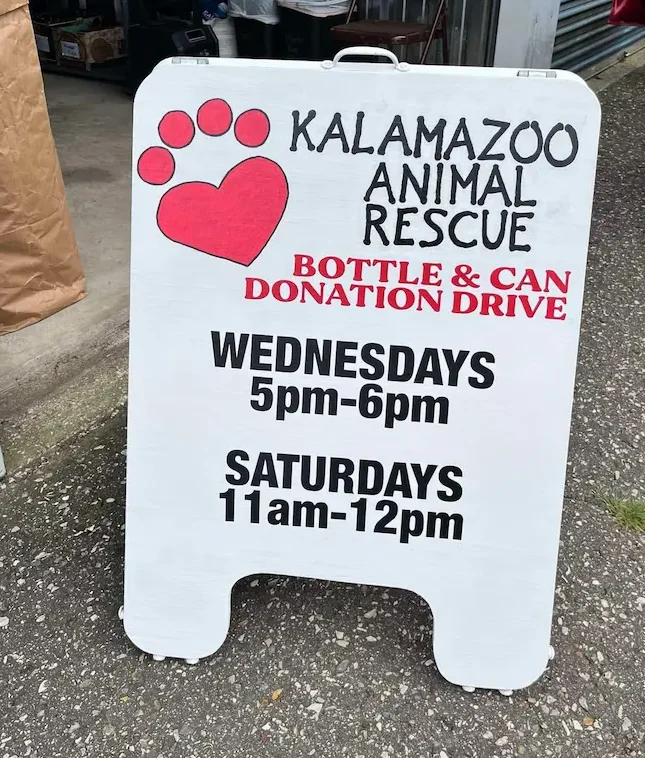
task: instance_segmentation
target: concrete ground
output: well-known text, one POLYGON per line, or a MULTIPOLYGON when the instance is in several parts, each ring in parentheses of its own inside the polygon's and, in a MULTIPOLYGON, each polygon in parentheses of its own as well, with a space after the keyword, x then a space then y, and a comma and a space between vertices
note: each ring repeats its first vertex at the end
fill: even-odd
MULTIPOLYGON (((494 692, 465 693, 441 679, 432 660, 430 613, 422 601, 406 592, 266 576, 245 579, 234 590, 232 627, 226 644, 216 655, 194 667, 175 661, 156 663, 130 645, 117 618, 122 583, 125 438, 125 412, 122 405, 97 424, 11 475, 0 488, 0 758, 23 756, 121 758, 132 755, 160 758, 275 758, 311 756, 326 758, 502 758, 508 756, 615 758, 645 755, 645 535, 622 530, 599 504, 597 493, 645 495, 645 301, 642 278, 645 267, 645 69, 635 71, 601 92, 604 119, 553 627, 556 659, 538 683, 508 699, 494 692)), ((95 201, 83 207, 81 194, 75 202, 93 218, 104 218, 100 190, 93 187, 95 201)), ((103 144, 95 147, 108 172, 111 164, 103 144)), ((21 437, 26 454, 35 449, 21 437)))
MULTIPOLYGON (((129 276, 130 153, 132 100, 116 86, 54 75, 44 77, 53 132, 56 139, 69 202, 86 276, 88 298, 26 329, 0 338, 0 443, 10 472, 103 416, 124 399, 127 391, 127 355, 129 276)), ((590 87, 599 92, 645 65, 645 49, 610 67, 597 66, 589 74, 590 87)))
POLYGON ((112 407, 124 396, 129 296, 129 246, 131 127, 132 100, 115 86, 60 76, 47 76, 45 81, 49 112, 67 191, 67 196, 85 272, 88 297, 31 327, 0 337, 0 440, 10 469, 76 431, 112 407))

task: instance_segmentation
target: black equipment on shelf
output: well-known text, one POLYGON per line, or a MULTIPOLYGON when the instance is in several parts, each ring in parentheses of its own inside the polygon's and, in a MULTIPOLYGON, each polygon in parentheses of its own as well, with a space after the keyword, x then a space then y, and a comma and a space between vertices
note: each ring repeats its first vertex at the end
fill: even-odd
POLYGON ((202 24, 199 0, 128 0, 128 21, 126 34, 128 46, 128 67, 127 86, 133 94, 143 80, 161 60, 178 55, 186 56, 215 57, 219 56, 219 47, 217 39, 211 27, 202 24))
POLYGON ((196 28, 192 28, 175 32, 172 36, 173 43, 176 49, 176 53, 181 56, 198 57, 218 57, 219 53, 219 46, 217 38, 210 26, 203 26, 196 28))

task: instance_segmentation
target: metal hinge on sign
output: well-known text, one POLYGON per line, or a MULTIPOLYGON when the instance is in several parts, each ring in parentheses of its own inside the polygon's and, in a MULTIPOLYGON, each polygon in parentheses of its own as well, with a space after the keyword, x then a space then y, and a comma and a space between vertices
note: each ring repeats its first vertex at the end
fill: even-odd
POLYGON ((526 69, 524 70, 519 70, 517 74, 518 77, 537 78, 557 78, 557 72, 552 70, 534 70, 526 69))
POLYGON ((209 65, 209 60, 205 57, 183 57, 177 56, 172 58, 172 64, 178 64, 201 65, 209 65))

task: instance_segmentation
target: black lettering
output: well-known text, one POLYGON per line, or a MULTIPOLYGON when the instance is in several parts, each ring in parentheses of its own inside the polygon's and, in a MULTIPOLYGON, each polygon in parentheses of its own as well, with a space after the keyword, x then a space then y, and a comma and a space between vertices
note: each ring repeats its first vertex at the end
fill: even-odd
POLYGON ((499 165, 496 164, 492 166, 490 175, 481 196, 478 201, 478 205, 484 205, 489 195, 501 194, 503 199, 504 204, 508 207, 512 206, 512 202, 505 186, 499 165))
POLYGON ((239 342, 236 343, 236 334, 228 331, 224 336, 223 345, 221 340, 219 331, 211 331, 214 362, 216 367, 225 367, 230 359, 230 367, 236 369, 242 368, 249 337, 249 333, 242 333, 239 338, 239 342))
POLYGON ((316 373, 322 376, 329 376, 331 372, 332 340, 322 340, 319 344, 319 341, 314 339, 307 339, 305 345, 305 351, 304 374, 309 375, 314 374, 314 363, 316 373))
POLYGON ((401 203, 406 202, 408 185, 411 185, 421 204, 425 205, 427 203, 430 175, 430 164, 423 164, 423 185, 419 184, 411 169, 407 163, 404 163, 402 169, 402 177, 400 194, 399 199, 401 203))
POLYGON ((241 461, 249 461, 249 454, 242 450, 231 450, 227 455, 226 461, 228 466, 235 474, 227 474, 225 478, 229 484, 238 485, 244 485, 248 483, 250 474, 247 467, 241 461))
POLYGON ((385 351, 383 346, 377 343, 366 343, 361 350, 361 357, 364 363, 368 365, 371 369, 361 368, 359 372, 362 379, 377 380, 383 377, 385 371, 383 361, 379 360, 375 355, 384 355, 385 351))
POLYGON ((535 162, 538 158, 542 151, 544 141, 540 126, 536 121, 530 122, 525 120, 515 128, 510 138, 509 148, 512 156, 518 163, 527 164, 535 162), (536 146, 534 152, 527 156, 523 156, 517 151, 516 143, 520 133, 527 129, 532 129, 536 138, 536 146))
POLYGON ((365 234, 363 242, 366 246, 371 244, 371 229, 374 228, 378 234, 384 246, 389 246, 389 241, 382 227, 387 217, 387 212, 384 206, 369 203, 366 207, 366 219, 365 234), (373 213, 377 214, 374 218, 373 213))
POLYGON ((362 127, 365 113, 361 111, 356 113, 356 122, 354 138, 352 148, 352 154, 356 154, 363 153, 372 154, 374 151, 374 146, 360 147, 360 141, 362 134, 362 127))
POLYGON ((441 369, 441 363, 437 348, 425 348, 419 363, 414 379, 414 383, 420 384, 424 383, 426 379, 430 379, 433 385, 443 385, 443 381, 441 369))
POLYGON ((436 166, 436 173, 435 196, 435 200, 434 198, 435 205, 442 205, 442 191, 443 183, 442 181, 444 169, 444 164, 439 162, 436 166))
POLYGON ((328 528, 328 508, 327 504, 323 502, 301 501, 295 500, 293 506, 293 526, 302 526, 302 513, 305 512, 305 526, 311 528, 317 527, 324 528, 328 528), (316 515, 318 518, 316 524, 316 515))
POLYGON ((514 205, 515 207, 536 206, 537 202, 536 200, 522 200, 522 190, 524 166, 516 166, 516 177, 515 190, 514 205))
POLYGON ((417 126, 414 153, 415 158, 421 157, 421 144, 423 139, 429 143, 436 140, 435 146, 434 161, 440 161, 443 148, 444 131, 447 123, 446 119, 439 119, 431 131, 428 130, 425 124, 425 119, 422 115, 417 118, 417 126))
POLYGON ((374 495, 379 493, 382 489, 384 481, 384 471, 381 463, 373 460, 359 460, 357 494, 368 495, 374 495), (372 484, 369 483, 370 473, 372 477, 372 484))
POLYGON ((489 219, 492 215, 490 211, 486 209, 482 211, 482 240, 486 249, 493 250, 498 249, 501 245, 505 236, 506 228, 509 212, 503 209, 499 215, 500 223, 498 235, 495 240, 491 240, 489 233, 489 219))
POLYGON ((278 488, 278 482, 272 455, 273 454, 261 452, 258 456, 256 464, 251 481, 251 487, 257 487, 262 483, 266 483, 270 488, 278 488))
POLYGON ((452 350, 447 349, 443 349, 442 352, 449 372, 448 385, 454 387, 458 386, 458 379, 460 371, 464 364, 469 354, 469 352, 465 350, 460 350, 455 358, 452 350))
POLYGON ((315 480, 312 482, 311 476, 312 472, 312 461, 311 456, 303 454, 301 464, 301 483, 304 489, 310 491, 318 491, 323 489, 325 483, 326 465, 326 458, 323 456, 316 456, 316 463, 315 480))
POLYGON ((437 465, 427 465, 423 470, 420 464, 414 463, 411 466, 417 485, 417 494, 416 499, 421 500, 427 499, 428 487, 437 469, 437 465))
POLYGON ((511 221, 509 239, 509 247, 510 251, 530 252, 531 248, 530 244, 517 244, 517 234, 526 231, 526 226, 517 223, 519 219, 531 219, 534 217, 534 213, 530 212, 526 213, 519 213, 514 211, 511 215, 511 221))
POLYGON ((458 540, 462 540, 463 526, 463 517, 459 514, 453 514, 429 512, 428 517, 426 536, 435 538, 437 521, 440 525, 439 538, 447 540, 450 536, 450 525, 453 524, 453 539, 458 540))
POLYGON ((405 218, 406 215, 418 213, 419 208, 412 207, 408 208, 397 208, 397 217, 395 229, 395 234, 393 242, 394 245, 405 246, 412 246, 415 244, 414 239, 401 237, 403 229, 411 226, 411 222, 405 218))
POLYGON ((346 366, 356 364, 356 355, 349 355, 347 351, 356 351, 359 345, 355 342, 338 341, 336 345, 336 351, 334 375, 337 377, 350 378, 355 378, 357 373, 355 369, 350 369, 346 366))
POLYGON ((449 160, 453 151, 458 148, 465 147, 467 151, 468 160, 475 160, 475 153, 471 138, 467 127, 465 118, 461 118, 450 142, 444 153, 443 158, 445 160, 449 160))
POLYGON ((299 123, 300 113, 297 109, 292 112, 293 120, 293 125, 292 140, 290 148, 291 151, 296 151, 297 147, 298 137, 303 136, 307 145, 307 149, 310 151, 315 151, 315 146, 308 134, 307 127, 316 116, 316 110, 310 110, 307 116, 302 123, 299 123))
POLYGON ((374 528, 374 533, 396 534, 396 528, 387 526, 396 516, 398 512, 398 506, 396 502, 391 500, 381 500, 376 504, 375 509, 379 511, 387 510, 387 512, 376 524, 374 528))
POLYGON ((424 248, 437 246, 443 243, 444 237, 444 232, 433 220, 433 215, 439 215, 444 217, 444 218, 448 216, 448 211, 438 208, 426 210, 423 217, 426 224, 436 235, 433 240, 423 240, 419 242, 419 247, 424 248))
POLYGON ((391 204, 395 204, 395 197, 391 185, 385 162, 381 162, 378 166, 371 183, 366 192, 364 199, 365 203, 370 201, 372 192, 376 189, 380 189, 382 188, 387 190, 388 200, 391 204))
POLYGON ((411 347, 394 345, 390 347, 387 378, 388 381, 405 382, 409 381, 414 374, 415 358, 414 350, 411 347), (403 358, 403 365, 400 367, 400 359, 403 358))
POLYGON ((393 119, 391 124, 386 134, 377 151, 378 155, 384 155, 386 150, 390 143, 401 143, 403 154, 406 156, 412 156, 412 150, 410 149, 403 125, 401 116, 397 115, 393 119))
POLYGON ((577 133, 574 127, 568 124, 566 126, 559 122, 551 129, 546 138, 544 144, 544 154, 550 164, 555 167, 565 167, 571 164, 576 158, 579 148, 579 143, 577 133), (570 138, 571 146, 571 152, 565 159, 556 159, 553 155, 551 149, 551 144, 552 140, 557 133, 564 130, 570 138))
POLYGON ((455 479, 463 477, 463 472, 459 467, 453 466, 445 466, 440 469, 438 475, 439 481, 447 490, 437 490, 437 495, 440 500, 444 502, 456 502, 462 497, 463 489, 460 483, 455 479))
POLYGON ((406 463, 393 463, 383 494, 388 497, 394 496, 398 491, 402 497, 411 498, 412 494, 406 463))
POLYGON ((462 240, 457 237, 456 232, 457 225, 466 217, 470 217, 476 219, 478 218, 478 214, 471 211, 464 211, 455 215, 449 224, 448 233, 450 239, 455 246, 462 248, 471 248, 477 245, 476 238, 468 242, 462 240))
POLYGON ((469 173, 465 178, 460 175, 457 165, 451 164, 451 183, 450 204, 456 204, 457 186, 466 189, 470 186, 470 204, 475 206, 477 198, 477 184, 480 168, 480 164, 474 163, 469 173))
POLYGON ((481 378, 470 377, 468 381, 471 387, 482 389, 490 388, 493 385, 495 377, 493 371, 484 364, 495 364, 495 359, 494 355, 488 352, 476 352, 471 357, 470 365, 472 370, 481 378))
POLYGON ((329 469, 329 490, 332 492, 339 492, 339 483, 343 482, 343 493, 353 493, 353 484, 352 477, 355 467, 354 463, 350 459, 344 458, 339 458, 331 457, 329 469))
POLYGON ((484 126, 491 126, 496 128, 497 130, 482 152, 477 156, 477 160, 483 161, 488 160, 500 161, 505 159, 504 153, 499 153, 491 154, 490 151, 496 144, 510 126, 510 122, 484 118, 483 121, 484 126))
POLYGON ((300 365, 302 349, 300 341, 296 338, 279 336, 276 339, 275 371, 280 372, 293 372, 297 371, 300 365), (289 355, 287 358, 287 346, 289 349, 289 355))
POLYGON ((293 482, 293 467, 300 459, 300 455, 279 453, 275 456, 277 461, 283 463, 282 484, 283 489, 291 489, 293 482))
POLYGON ((329 126, 326 131, 324 136, 317 148, 318 153, 322 153, 327 143, 333 139, 338 139, 341 143, 343 153, 349 153, 350 149, 342 122, 341 113, 335 113, 329 126))
POLYGON ((262 343, 267 343, 270 345, 273 341, 273 336, 269 335, 261 335, 253 334, 251 338, 251 343, 250 366, 251 370, 267 371, 271 371, 272 367, 271 362, 263 363, 260 358, 271 358, 271 351, 270 347, 264 348, 262 343))
POLYGON ((269 511, 267 515, 267 520, 270 525, 289 525, 289 505, 287 501, 280 499, 275 499, 269 502, 269 511))

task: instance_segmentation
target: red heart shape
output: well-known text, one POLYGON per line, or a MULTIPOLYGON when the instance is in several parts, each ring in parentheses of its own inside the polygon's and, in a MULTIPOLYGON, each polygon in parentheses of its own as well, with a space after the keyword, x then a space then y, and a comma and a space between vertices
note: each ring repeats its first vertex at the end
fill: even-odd
POLYGON ((263 157, 253 157, 238 164, 227 173, 219 187, 205 182, 191 182, 180 184, 168 190, 161 199, 157 213, 157 221, 160 232, 173 241, 211 255, 233 261, 248 266, 262 252, 281 220, 288 198, 288 185, 284 172, 275 162, 263 157))

